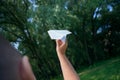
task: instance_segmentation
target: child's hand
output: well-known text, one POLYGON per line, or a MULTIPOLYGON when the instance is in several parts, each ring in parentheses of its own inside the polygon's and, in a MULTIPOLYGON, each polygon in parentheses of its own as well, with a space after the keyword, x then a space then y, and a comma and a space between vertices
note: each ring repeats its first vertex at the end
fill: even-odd
POLYGON ((67 46, 68 45, 67 42, 63 42, 60 40, 56 40, 56 48, 57 54, 65 54, 67 46))

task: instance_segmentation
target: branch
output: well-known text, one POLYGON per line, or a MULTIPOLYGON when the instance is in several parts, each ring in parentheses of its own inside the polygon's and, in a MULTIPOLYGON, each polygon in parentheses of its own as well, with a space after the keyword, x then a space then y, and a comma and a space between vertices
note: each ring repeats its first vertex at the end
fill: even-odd
POLYGON ((14 32, 2 27, 3 30, 12 34, 16 37, 22 39, 23 39, 23 38, 14 33, 14 32))

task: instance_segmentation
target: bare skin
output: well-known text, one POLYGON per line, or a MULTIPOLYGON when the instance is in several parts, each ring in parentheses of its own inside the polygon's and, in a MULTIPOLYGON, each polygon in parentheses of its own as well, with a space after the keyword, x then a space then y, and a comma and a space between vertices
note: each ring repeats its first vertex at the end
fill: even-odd
POLYGON ((20 74, 21 80, 36 80, 36 79, 33 73, 30 65, 29 60, 27 56, 25 56, 22 58, 20 70, 20 74))
MULTIPOLYGON (((67 42, 63 42, 60 40, 56 40, 56 49, 58 57, 58 58, 60 62, 61 67, 64 79, 65 80, 80 80, 80 79, 76 72, 69 61, 65 54, 67 47, 68 43, 67 45, 67 42)), ((29 61, 27 56, 25 56, 22 58, 20 70, 20 74, 21 80, 36 80, 36 79, 32 71, 29 61)))
POLYGON ((56 40, 56 49, 57 53, 60 63, 63 75, 64 79, 65 80, 80 80, 80 79, 73 67, 69 61, 65 54, 67 47, 68 43, 67 45, 67 42, 63 42, 60 40, 56 40))

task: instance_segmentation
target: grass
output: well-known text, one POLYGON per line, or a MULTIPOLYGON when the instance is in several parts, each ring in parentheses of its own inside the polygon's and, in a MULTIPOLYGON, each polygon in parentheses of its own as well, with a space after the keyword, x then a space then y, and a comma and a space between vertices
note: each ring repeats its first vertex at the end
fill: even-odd
MULTIPOLYGON (((80 79, 83 80, 120 80, 120 57, 116 58, 114 58, 112 59, 99 62, 85 69, 79 73, 80 79)), ((51 79, 54 80, 63 80, 63 78, 59 76, 60 77, 55 78, 57 79, 51 79)))

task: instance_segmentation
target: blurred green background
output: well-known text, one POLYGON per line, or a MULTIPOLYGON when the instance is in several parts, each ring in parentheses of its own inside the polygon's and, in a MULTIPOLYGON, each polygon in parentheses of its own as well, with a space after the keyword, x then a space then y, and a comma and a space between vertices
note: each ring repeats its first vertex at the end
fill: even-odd
POLYGON ((57 29, 61 30, 62 29, 66 29, 72 32, 72 34, 68 37, 68 41, 69 45, 66 53, 69 59, 80 76, 82 80, 120 80, 120 67, 119 69, 120 63, 120 9, 120 0, 0 0, 0 33, 4 35, 11 43, 12 45, 22 53, 22 55, 26 55, 29 56, 32 67, 37 80, 63 80, 62 76, 58 58, 57 57, 55 49, 55 41, 52 41, 49 36, 47 32, 48 30, 53 29, 57 29))

